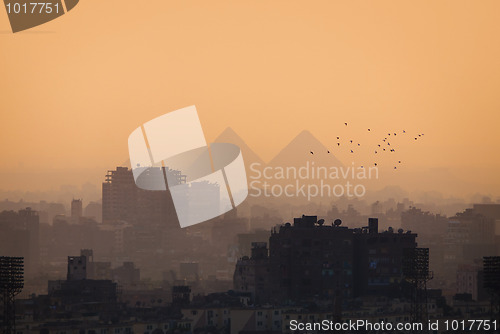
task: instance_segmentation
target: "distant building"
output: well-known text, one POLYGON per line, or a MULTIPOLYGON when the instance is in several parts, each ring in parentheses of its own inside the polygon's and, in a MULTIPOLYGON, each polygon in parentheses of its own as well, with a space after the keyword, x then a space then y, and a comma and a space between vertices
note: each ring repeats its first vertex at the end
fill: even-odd
POLYGON ((189 305, 191 298, 191 288, 188 286, 173 286, 172 291, 172 305, 178 307, 185 307, 189 305))
POLYGON ((29 274, 37 271, 40 258, 40 228, 38 212, 28 207, 17 212, 11 211, 4 211, 0 213, 0 255, 7 256, 24 257, 25 261, 25 272, 29 274))
POLYGON ((54 304, 60 306, 62 311, 94 312, 101 313, 101 316, 109 312, 115 311, 119 308, 117 290, 117 284, 109 280, 98 280, 88 279, 87 271, 89 260, 92 260, 91 250, 81 250, 84 255, 76 256, 68 256, 68 265, 67 280, 48 281, 48 295, 54 304))
POLYGON ((456 294, 470 294, 473 301, 487 300, 489 299, 489 295, 483 286, 483 275, 482 266, 474 264, 472 265, 459 265, 456 275, 456 294))
POLYGON ((88 203, 84 210, 84 216, 93 219, 99 223, 103 222, 102 221, 102 204, 97 202, 92 202, 88 203))
POLYGON ((269 231, 264 229, 257 229, 250 233, 241 233, 237 235, 238 245, 238 252, 239 257, 250 256, 252 251, 252 244, 255 242, 268 242, 269 238, 269 231))
POLYGON ((230 308, 222 306, 206 306, 204 307, 194 308, 190 308, 182 309, 183 318, 191 320, 193 330, 201 330, 209 328, 223 329, 229 329, 231 320, 230 315, 230 308))
POLYGON ((420 237, 440 236, 446 233, 448 219, 444 216, 437 214, 436 215, 429 212, 425 212, 415 207, 410 207, 409 209, 401 213, 401 227, 405 230, 411 230, 416 232, 420 237))
POLYGON ((178 225, 176 215, 172 200, 168 191, 150 191, 141 189, 136 186, 132 172, 132 170, 126 167, 118 167, 113 171, 108 171, 105 181, 102 185, 102 217, 103 223, 112 223, 118 221, 125 221, 137 225, 163 225, 168 224, 174 226, 178 225))
POLYGON ((268 299, 270 291, 270 265, 267 244, 264 242, 252 242, 251 257, 245 256, 239 261, 237 262, 233 278, 234 289, 239 292, 246 293, 250 293, 253 301, 258 304, 265 302, 268 299))
POLYGON ((496 239, 497 247, 499 247, 500 242, 500 204, 473 204, 473 210, 478 213, 488 218, 489 219, 493 220, 494 224, 494 231, 496 239))
POLYGON ((198 281, 200 277, 199 267, 199 263, 197 262, 180 262, 179 267, 180 279, 188 281, 198 281))
POLYGON ((87 257, 84 255, 80 256, 68 256, 67 273, 67 281, 83 280, 87 279, 87 257))
POLYGON ((445 278, 451 282, 455 282, 455 274, 459 266, 465 264, 471 264, 485 256, 492 256, 497 254, 497 248, 495 244, 495 222, 491 217, 485 216, 474 209, 466 209, 463 213, 458 213, 453 217, 449 218, 447 229, 444 240, 443 268, 448 275, 445 278))
POLYGON ((133 262, 123 262, 123 265, 112 270, 113 281, 124 287, 131 286, 140 282, 140 269, 135 266, 133 262))
POLYGON ((500 204, 474 204, 473 206, 473 210, 478 213, 483 215, 484 216, 494 220, 500 220, 500 204))
POLYGON ((71 223, 74 224, 79 223, 83 215, 83 204, 81 199, 73 199, 71 203, 71 223))

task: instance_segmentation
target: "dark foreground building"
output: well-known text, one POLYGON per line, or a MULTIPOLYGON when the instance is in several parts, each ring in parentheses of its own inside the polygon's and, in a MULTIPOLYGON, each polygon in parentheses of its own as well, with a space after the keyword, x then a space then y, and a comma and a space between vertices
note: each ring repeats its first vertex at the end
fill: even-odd
POLYGON ((399 285, 402 279, 401 265, 404 248, 416 248, 416 234, 399 230, 396 234, 392 229, 382 232, 378 232, 378 219, 369 218, 369 226, 363 228, 351 229, 341 226, 340 219, 329 225, 325 225, 324 220, 318 220, 316 216, 304 216, 294 219, 294 224, 286 223, 273 230, 269 239, 269 252, 265 243, 254 243, 251 258, 244 257, 238 261, 234 275, 234 289, 239 292, 250 292, 257 304, 270 303, 277 304, 292 301, 332 300, 338 301, 365 295, 387 294, 393 292, 399 285))

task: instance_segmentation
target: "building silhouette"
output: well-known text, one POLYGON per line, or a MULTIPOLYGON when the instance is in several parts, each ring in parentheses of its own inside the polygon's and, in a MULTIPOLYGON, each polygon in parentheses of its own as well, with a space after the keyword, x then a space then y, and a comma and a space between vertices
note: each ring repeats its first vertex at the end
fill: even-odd
MULTIPOLYGON (((140 189, 136 186, 132 172, 128 167, 117 167, 116 170, 108 172, 102 185, 102 217, 103 223, 111 223, 119 221, 125 221, 137 225, 150 226, 161 225, 178 226, 177 218, 169 191, 153 191, 140 189)), ((180 174, 178 182, 182 181, 180 174)))
POLYGON ((71 223, 76 224, 74 223, 79 223, 83 215, 83 204, 81 199, 73 199, 71 203, 71 223))
POLYGON ((343 300, 365 295, 384 295, 396 291, 402 280, 402 262, 404 249, 416 247, 416 234, 400 230, 396 233, 392 230, 378 232, 378 219, 369 218, 369 226, 353 229, 341 226, 340 220, 326 226, 323 219, 318 220, 316 216, 303 216, 295 219, 293 224, 287 223, 273 229, 269 241, 269 253, 265 243, 253 243, 252 257, 243 257, 237 263, 234 274, 234 289, 238 292, 250 292, 255 303, 260 304, 269 302, 276 305, 291 300, 301 302, 316 300, 332 300, 338 308, 343 300))
POLYGON ((0 213, 0 254, 6 256, 24 257, 25 272, 30 274, 36 272, 38 269, 40 257, 40 228, 38 212, 28 207, 17 212, 11 211, 4 211, 0 213))

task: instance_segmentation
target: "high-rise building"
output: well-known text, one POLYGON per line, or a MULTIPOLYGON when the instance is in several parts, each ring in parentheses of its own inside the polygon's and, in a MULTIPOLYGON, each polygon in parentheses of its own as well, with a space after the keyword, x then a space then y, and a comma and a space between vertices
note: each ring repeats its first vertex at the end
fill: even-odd
POLYGON ((40 248, 39 244, 40 236, 39 217, 37 212, 28 207, 17 212, 11 211, 3 211, 0 215, 0 254, 9 256, 24 257, 25 269, 25 273, 32 273, 37 271, 39 263, 40 252, 40 248))
POLYGON ((270 292, 270 275, 269 277, 270 267, 267 243, 265 242, 252 242, 251 257, 245 256, 239 261, 237 262, 233 278, 234 289, 239 292, 245 293, 249 293, 255 303, 260 304, 266 301, 270 292))
POLYGON ((71 222, 72 224, 79 223, 81 218, 83 214, 83 209, 82 200, 80 199, 73 199, 71 203, 71 222))
POLYGON ((487 300, 489 296, 487 292, 483 287, 483 273, 481 265, 477 264, 468 264, 460 265, 457 270, 456 275, 456 294, 470 294, 473 301, 474 300, 487 300))
POLYGON ((110 223, 118 221, 125 221, 137 225, 163 225, 178 226, 177 217, 174 209, 172 200, 168 191, 152 191, 140 189, 136 186, 132 172, 128 167, 118 167, 113 171, 108 171, 105 180, 102 185, 102 217, 103 223, 110 223))
POLYGON ((103 203, 102 214, 103 223, 107 223, 119 220, 129 221, 136 218, 135 215, 135 210, 137 199, 137 188, 133 178, 132 171, 125 167, 118 167, 113 171, 108 171, 105 181, 102 185, 102 199, 103 203))
POLYGON ((326 225, 323 219, 318 220, 316 216, 303 216, 295 219, 293 224, 287 223, 274 229, 269 239, 269 256, 267 256, 267 248, 261 243, 253 243, 252 257, 244 257, 238 261, 234 275, 234 289, 239 292, 250 292, 257 303, 273 302, 278 303, 288 300, 301 301, 316 299, 332 300, 336 306, 344 299, 358 296, 388 294, 402 281, 402 261, 405 249, 416 247, 416 234, 401 230, 396 233, 391 229, 382 232, 378 232, 378 218, 369 218, 369 226, 353 229, 343 227, 338 219, 330 225, 326 225))

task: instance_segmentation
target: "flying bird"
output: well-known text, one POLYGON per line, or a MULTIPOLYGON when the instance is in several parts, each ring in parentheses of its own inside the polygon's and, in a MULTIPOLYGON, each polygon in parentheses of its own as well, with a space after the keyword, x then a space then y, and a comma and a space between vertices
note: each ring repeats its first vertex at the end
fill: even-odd
POLYGON ((330 153, 329 149, 327 152, 328 153, 330 153))
POLYGON ((350 153, 353 153, 353 150, 350 150, 350 153))
POLYGON ((375 151, 375 154, 377 154, 377 151, 375 151))
POLYGON ((371 131, 371 129, 368 129, 368 131, 371 131))
POLYGON ((309 151, 311 152, 309 153, 313 155, 314 154, 313 151, 309 151))
POLYGON ((340 146, 340 143, 337 143, 338 146, 340 146))
POLYGON ((339 139, 338 135, 337 138, 338 139, 339 139))
POLYGON ((374 166, 377 166, 377 163, 374 163, 374 166))
POLYGON ((398 163, 401 163, 401 161, 398 161, 398 163))
POLYGON ((346 126, 349 124, 346 122, 345 125, 346 126))
POLYGON ((354 140, 350 140, 350 143, 354 142, 352 141, 354 140))

